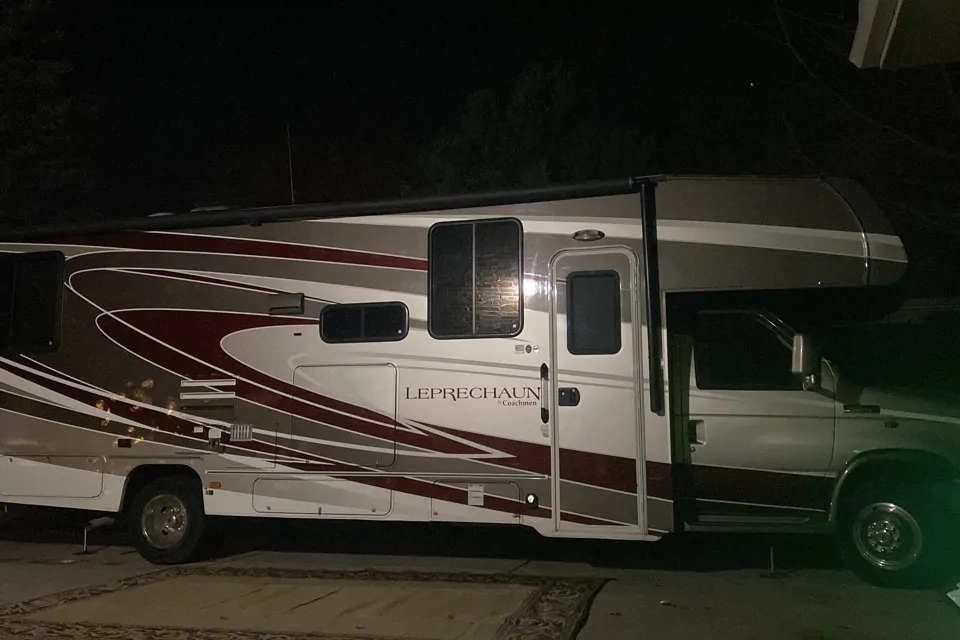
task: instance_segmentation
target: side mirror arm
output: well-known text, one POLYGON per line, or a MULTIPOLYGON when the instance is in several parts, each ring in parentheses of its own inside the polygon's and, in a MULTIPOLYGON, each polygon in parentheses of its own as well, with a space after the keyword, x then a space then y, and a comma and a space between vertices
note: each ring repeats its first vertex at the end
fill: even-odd
POLYGON ((803 382, 803 391, 819 391, 821 388, 820 380, 820 376, 816 374, 811 374, 804 377, 803 382))

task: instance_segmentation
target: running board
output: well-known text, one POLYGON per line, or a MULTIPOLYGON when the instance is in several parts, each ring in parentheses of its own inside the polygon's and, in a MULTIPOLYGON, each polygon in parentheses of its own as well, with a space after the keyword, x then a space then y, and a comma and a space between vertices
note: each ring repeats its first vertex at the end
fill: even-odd
POLYGON ((684 523, 684 530, 692 532, 746 532, 753 533, 829 533, 832 529, 828 521, 800 516, 750 516, 704 515, 698 517, 696 521, 684 523))

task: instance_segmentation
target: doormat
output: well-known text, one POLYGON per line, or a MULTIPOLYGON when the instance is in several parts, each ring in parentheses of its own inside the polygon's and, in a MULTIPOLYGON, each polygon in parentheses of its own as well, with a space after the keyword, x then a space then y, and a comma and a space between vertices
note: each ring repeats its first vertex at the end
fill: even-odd
POLYGON ((575 639, 605 579, 560 578, 504 574, 479 574, 400 571, 297 570, 262 567, 247 568, 200 564, 176 567, 108 583, 58 593, 0 607, 0 640, 31 638, 35 640, 242 640, 442 640, 466 637, 476 640, 575 639))

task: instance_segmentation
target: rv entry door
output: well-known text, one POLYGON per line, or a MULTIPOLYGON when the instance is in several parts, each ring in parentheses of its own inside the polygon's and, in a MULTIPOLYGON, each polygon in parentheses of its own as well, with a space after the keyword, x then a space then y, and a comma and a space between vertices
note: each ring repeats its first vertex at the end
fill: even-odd
POLYGON ((556 530, 566 535, 621 536, 646 532, 642 494, 642 370, 640 330, 640 264, 635 252, 623 247, 599 247, 558 252, 551 261, 551 342, 549 370, 550 412, 554 521, 556 530))

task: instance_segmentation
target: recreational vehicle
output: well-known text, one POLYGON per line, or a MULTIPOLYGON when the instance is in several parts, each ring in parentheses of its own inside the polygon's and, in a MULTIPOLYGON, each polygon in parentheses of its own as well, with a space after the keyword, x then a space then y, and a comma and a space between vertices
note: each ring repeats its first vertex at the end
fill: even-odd
POLYGON ((845 318, 858 321, 894 305, 908 261, 902 244, 868 193, 844 179, 658 176, 557 187, 448 197, 205 212, 10 232, 0 239, 3 258, 0 375, 0 501, 123 514, 136 549, 153 563, 188 563, 204 550, 210 522, 218 516, 516 524, 556 537, 650 541, 681 531, 821 531, 836 534, 844 558, 858 574, 875 583, 906 584, 937 563, 948 529, 939 525, 935 504, 952 498, 960 461, 960 413, 849 381, 819 340, 818 323, 845 318))

